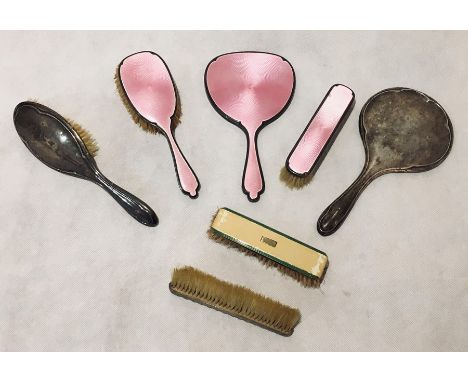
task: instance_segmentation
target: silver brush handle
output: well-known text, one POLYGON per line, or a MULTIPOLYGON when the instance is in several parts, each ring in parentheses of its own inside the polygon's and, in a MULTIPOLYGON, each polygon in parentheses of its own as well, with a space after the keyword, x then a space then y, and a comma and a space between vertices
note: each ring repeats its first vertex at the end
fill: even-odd
POLYGON ((95 178, 95 182, 109 193, 127 212, 130 215, 139 222, 144 225, 152 227, 158 225, 159 221, 157 216, 151 207, 137 197, 113 183, 98 171, 95 178))

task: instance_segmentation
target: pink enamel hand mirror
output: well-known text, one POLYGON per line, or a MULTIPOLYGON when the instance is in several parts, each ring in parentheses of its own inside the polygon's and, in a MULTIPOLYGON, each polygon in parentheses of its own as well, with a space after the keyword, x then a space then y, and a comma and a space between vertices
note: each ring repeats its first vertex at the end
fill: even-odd
POLYGON ((160 56, 153 52, 145 51, 130 55, 123 60, 117 68, 116 83, 120 95, 129 112, 133 118, 143 129, 153 133, 160 133, 166 137, 171 150, 179 185, 183 193, 193 198, 197 198, 200 185, 198 179, 176 142, 173 132, 180 120, 180 102, 177 90, 171 74, 166 64, 160 56))
POLYGON ((238 52, 221 55, 215 58, 208 64, 205 73, 205 87, 210 102, 220 115, 243 130, 247 137, 248 146, 243 176, 242 188, 250 201, 257 201, 264 190, 264 180, 257 149, 257 135, 262 128, 279 117, 286 109, 292 98, 295 86, 295 76, 291 64, 284 58, 275 54, 258 52, 238 52))

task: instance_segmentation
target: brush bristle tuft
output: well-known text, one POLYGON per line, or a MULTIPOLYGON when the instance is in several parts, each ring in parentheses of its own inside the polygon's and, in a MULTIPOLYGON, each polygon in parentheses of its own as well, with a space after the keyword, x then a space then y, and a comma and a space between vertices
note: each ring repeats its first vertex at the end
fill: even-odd
POLYGON ((90 133, 80 125, 74 121, 70 119, 66 118, 66 119, 68 123, 72 128, 79 136, 86 147, 86 148, 91 155, 92 157, 96 156, 99 149, 97 143, 90 133))
POLYGON ((286 167, 282 167, 279 178, 283 182, 291 189, 300 189, 304 187, 310 183, 312 181, 313 175, 309 174, 308 176, 304 177, 300 177, 293 174, 289 171, 288 171, 286 167))
POLYGON ((119 68, 117 68, 114 78, 115 84, 119 95, 127 111, 130 115, 133 121, 137 124, 144 130, 150 133, 155 134, 161 133, 157 127, 150 124, 137 113, 134 109, 123 88, 119 73, 119 68))
POLYGON ((172 128, 176 128, 181 122, 182 116, 182 110, 180 97, 178 89, 176 85, 174 83, 174 87, 176 98, 176 104, 174 114, 171 120, 172 128))
POLYGON ((291 335, 295 326, 300 322, 300 314, 299 310, 290 307, 272 299, 256 293, 245 287, 226 282, 192 267, 174 269, 170 286, 171 291, 176 294, 245 320, 259 325, 283 335, 291 335))

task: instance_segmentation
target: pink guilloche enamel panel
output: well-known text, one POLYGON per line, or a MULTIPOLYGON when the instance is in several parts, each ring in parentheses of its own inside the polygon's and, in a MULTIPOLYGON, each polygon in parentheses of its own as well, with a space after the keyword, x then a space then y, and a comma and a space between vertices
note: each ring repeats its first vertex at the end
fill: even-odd
POLYGON ((174 114, 176 103, 176 99, 175 92, 172 80, 166 66, 159 56, 149 52, 143 52, 133 55, 125 59, 120 68, 120 77, 124 88, 128 97, 138 113, 151 122, 157 123, 161 127, 168 127, 168 122, 170 125, 170 117, 174 114))
POLYGON ((240 121, 247 130, 254 130, 260 126, 262 122, 271 119, 281 111, 290 98, 294 82, 294 77, 292 69, 289 63, 279 56, 266 53, 246 52, 223 55, 217 58, 209 67, 207 73, 207 84, 210 95, 217 106, 227 115, 236 121, 240 121))
POLYGON ((287 165, 293 172, 299 175, 304 175, 308 174, 316 163, 322 151, 332 137, 350 106, 352 105, 354 99, 354 95, 351 89, 343 85, 334 85, 330 90, 299 140, 295 148, 288 158, 287 165))
POLYGON ((260 164, 256 148, 256 133, 263 123, 276 117, 284 110, 292 96, 295 81, 292 67, 286 60, 277 55, 258 52, 238 52, 220 56, 210 63, 207 69, 205 78, 207 90, 212 101, 222 114, 232 121, 239 122, 246 131, 248 138, 248 150, 243 182, 243 187, 251 200, 257 200, 264 188, 260 164))

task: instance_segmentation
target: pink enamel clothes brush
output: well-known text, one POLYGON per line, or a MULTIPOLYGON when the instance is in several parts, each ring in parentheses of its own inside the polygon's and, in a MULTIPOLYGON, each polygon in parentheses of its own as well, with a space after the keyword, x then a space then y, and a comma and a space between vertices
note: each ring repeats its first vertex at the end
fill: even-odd
POLYGON ((318 169, 345 122, 353 107, 355 97, 353 91, 349 88, 340 84, 335 84, 329 90, 290 153, 287 158, 285 166, 282 170, 279 178, 286 183, 290 188, 301 188, 310 182, 313 176, 318 169))
POLYGON ((295 75, 291 64, 284 58, 276 54, 257 52, 234 52, 215 57, 208 65, 205 72, 205 86, 208 97, 215 110, 228 121, 240 127, 247 136, 248 146, 243 176, 242 189, 250 201, 257 201, 264 190, 264 181, 257 149, 257 135, 261 129, 279 117, 285 110, 291 101, 295 86, 295 75))
POLYGON ((134 121, 140 125, 143 129, 152 133, 160 133, 166 137, 170 146, 179 185, 183 193, 193 198, 197 198, 200 185, 197 177, 181 151, 175 139, 173 131, 180 121, 181 112, 178 92, 169 69, 160 56, 153 52, 145 51, 130 55, 121 61, 117 69, 115 80, 121 98, 134 121))

